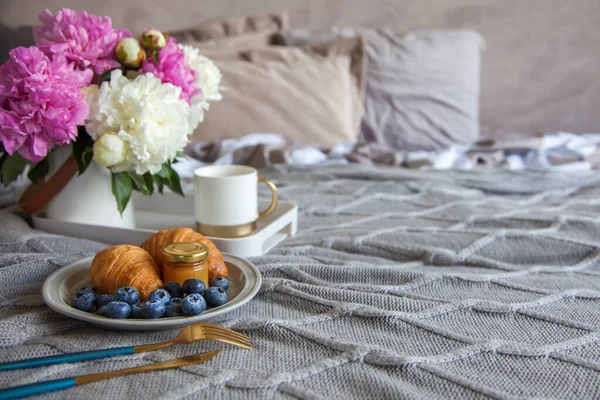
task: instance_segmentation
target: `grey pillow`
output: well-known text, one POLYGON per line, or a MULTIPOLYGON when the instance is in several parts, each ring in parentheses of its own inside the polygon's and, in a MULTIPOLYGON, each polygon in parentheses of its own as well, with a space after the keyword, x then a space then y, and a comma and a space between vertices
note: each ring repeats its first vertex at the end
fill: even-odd
POLYGON ((472 144, 479 136, 480 63, 484 40, 477 32, 467 30, 445 31, 417 31, 406 33, 399 33, 386 30, 343 28, 334 28, 327 30, 310 30, 302 29, 282 31, 277 40, 280 44, 295 46, 319 43, 337 38, 361 35, 366 39, 368 55, 367 84, 364 114, 360 139, 379 142, 398 150, 410 151, 443 149, 453 144, 472 144))

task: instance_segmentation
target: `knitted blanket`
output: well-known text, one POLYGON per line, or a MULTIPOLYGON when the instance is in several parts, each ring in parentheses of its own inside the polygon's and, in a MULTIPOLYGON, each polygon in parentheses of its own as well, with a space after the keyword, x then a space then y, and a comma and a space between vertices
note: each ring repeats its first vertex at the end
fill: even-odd
MULTIPOLYGON (((221 348, 222 352, 209 362, 173 370, 116 378, 45 395, 50 399, 89 399, 406 398, 599 398, 600 389, 600 175, 588 173, 568 174, 501 170, 449 171, 419 171, 359 165, 304 168, 282 166, 261 172, 279 185, 281 198, 299 203, 299 232, 266 255, 250 259, 263 273, 264 283, 255 300, 215 321, 249 335, 255 347, 250 351, 212 342, 175 346, 164 351, 0 373, 0 387, 137 366, 221 348)), ((102 329, 60 315, 45 306, 39 292, 44 279, 55 270, 98 251, 104 245, 81 239, 57 236, 31 229, 24 220, 5 211, 0 213, 0 361, 119 346, 139 345, 173 338, 177 331, 121 332, 102 329)))

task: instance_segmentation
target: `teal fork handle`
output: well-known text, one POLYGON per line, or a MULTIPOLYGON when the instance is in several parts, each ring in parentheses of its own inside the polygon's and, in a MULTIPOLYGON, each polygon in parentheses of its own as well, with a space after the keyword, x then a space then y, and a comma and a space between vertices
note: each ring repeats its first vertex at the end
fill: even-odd
POLYGON ((73 353, 22 360, 4 363, 0 364, 0 371, 13 370, 13 369, 28 368, 50 365, 64 363, 79 362, 120 355, 130 355, 135 353, 135 349, 132 345, 131 347, 122 347, 99 350, 73 353))
POLYGON ((4 400, 20 398, 55 391, 64 389, 76 386, 75 378, 68 378, 36 383, 20 386, 3 389, 0 389, 0 400, 4 400))

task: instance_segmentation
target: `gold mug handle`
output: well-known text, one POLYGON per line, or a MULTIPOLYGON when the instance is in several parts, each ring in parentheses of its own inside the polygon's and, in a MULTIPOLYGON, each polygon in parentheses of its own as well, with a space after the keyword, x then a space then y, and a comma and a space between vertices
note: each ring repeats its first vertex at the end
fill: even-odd
POLYGON ((261 218, 267 216, 272 213, 275 209, 278 201, 278 196, 277 187, 270 181, 264 178, 259 176, 258 181, 259 183, 263 183, 267 185, 271 191, 272 195, 271 198, 271 202, 267 209, 261 212, 259 212, 259 218, 261 218))

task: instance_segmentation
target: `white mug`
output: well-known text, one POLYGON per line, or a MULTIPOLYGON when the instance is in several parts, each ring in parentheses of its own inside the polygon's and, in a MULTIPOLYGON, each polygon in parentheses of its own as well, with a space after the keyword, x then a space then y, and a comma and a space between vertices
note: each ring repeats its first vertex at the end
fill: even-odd
POLYGON ((222 237, 229 238, 246 236, 252 233, 256 228, 257 220, 270 214, 276 207, 278 198, 276 186, 271 182, 258 176, 256 168, 237 165, 223 165, 219 166, 208 166, 199 168, 194 171, 195 202, 195 215, 197 231, 207 236, 222 237), (258 211, 258 202, 257 187, 259 182, 264 183, 269 187, 272 193, 271 203, 267 209, 261 212, 258 211))

